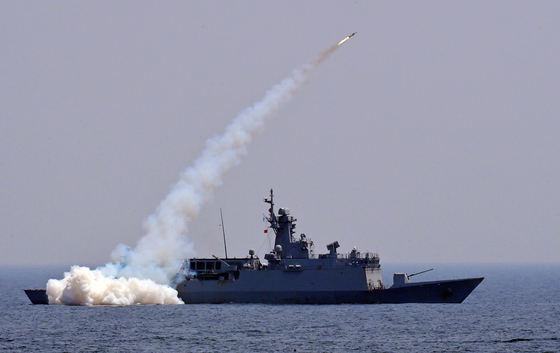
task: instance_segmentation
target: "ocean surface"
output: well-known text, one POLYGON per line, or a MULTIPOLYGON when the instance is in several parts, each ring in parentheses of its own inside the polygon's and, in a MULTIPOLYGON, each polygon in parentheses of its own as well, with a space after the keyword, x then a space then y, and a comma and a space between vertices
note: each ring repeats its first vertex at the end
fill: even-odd
POLYGON ((275 305, 253 304, 113 306, 75 306, 31 305, 22 289, 27 288, 45 288, 48 278, 61 278, 70 267, 0 267, 0 351, 75 352, 154 352, 171 351, 194 352, 461 352, 560 352, 560 264, 464 264, 382 265, 386 285, 392 284, 392 272, 415 272, 434 267, 433 271, 411 278, 416 281, 485 276, 484 280, 462 304, 315 305, 275 305))

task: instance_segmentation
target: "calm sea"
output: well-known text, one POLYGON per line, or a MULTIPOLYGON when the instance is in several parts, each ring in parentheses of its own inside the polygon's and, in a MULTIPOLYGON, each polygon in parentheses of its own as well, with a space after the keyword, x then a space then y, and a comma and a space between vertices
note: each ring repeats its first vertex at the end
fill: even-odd
POLYGON ((461 304, 333 305, 275 305, 251 304, 85 307, 31 305, 22 289, 27 288, 44 288, 49 278, 62 278, 62 273, 70 267, 48 267, 36 268, 6 267, 0 268, 0 350, 13 351, 70 352, 150 352, 172 351, 193 352, 402 352, 560 352, 560 264, 519 264, 449 265, 383 265, 386 284, 392 284, 392 272, 414 272, 433 267, 434 271, 418 276, 418 280, 441 279, 484 276, 486 280, 461 304))

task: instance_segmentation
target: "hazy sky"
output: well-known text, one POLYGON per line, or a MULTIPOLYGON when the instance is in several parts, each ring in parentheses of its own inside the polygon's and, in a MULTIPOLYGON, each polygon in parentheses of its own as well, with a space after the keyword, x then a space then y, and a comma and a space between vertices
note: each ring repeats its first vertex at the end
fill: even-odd
POLYGON ((48 1, 1 1, 0 10, 0 264, 103 264, 119 242, 134 246, 143 233, 142 223, 169 191, 181 171, 200 154, 207 139, 222 132, 239 111, 261 99, 271 86, 352 32, 359 31, 324 63, 289 103, 268 122, 263 133, 250 144, 248 156, 231 172, 191 226, 189 236, 200 256, 224 255, 219 212, 223 208, 229 255, 244 257, 251 247, 262 257, 270 250, 262 217, 268 206, 261 201, 274 187, 277 206, 289 208, 298 221, 296 230, 314 240, 316 253, 326 253, 326 244, 338 239, 341 253, 357 248, 379 252, 382 262, 507 262, 560 261, 560 1, 424 1, 420 2, 260 1, 236 2, 48 1))

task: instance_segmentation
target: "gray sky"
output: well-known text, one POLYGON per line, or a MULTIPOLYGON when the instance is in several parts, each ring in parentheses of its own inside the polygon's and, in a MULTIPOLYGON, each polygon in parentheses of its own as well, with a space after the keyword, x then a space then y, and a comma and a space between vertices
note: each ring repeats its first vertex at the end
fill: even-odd
POLYGON ((191 226, 189 236, 200 256, 223 255, 219 208, 223 208, 229 255, 243 256, 253 247, 262 258, 269 249, 261 217, 268 207, 261 199, 274 187, 277 206, 289 207, 298 221, 297 229, 315 242, 315 253, 324 253, 326 244, 338 239, 343 253, 353 248, 379 252, 383 262, 509 262, 558 261, 560 257, 560 21, 560 1, 379 2, 301 1, 187 2, 28 2, 2 1, 0 9, 0 264, 104 264, 118 242, 134 246, 143 233, 142 225, 184 169, 202 152, 205 140, 222 132, 239 111, 261 99, 270 87, 350 33, 359 32, 322 65, 288 105, 281 109, 249 147, 249 155, 231 172, 191 226))

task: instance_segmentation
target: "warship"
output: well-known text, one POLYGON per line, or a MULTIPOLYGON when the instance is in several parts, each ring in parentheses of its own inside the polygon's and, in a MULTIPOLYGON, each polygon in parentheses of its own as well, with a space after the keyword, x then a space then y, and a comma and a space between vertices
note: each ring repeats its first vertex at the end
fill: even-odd
MULTIPOLYGON (((411 282, 410 277, 424 272, 414 274, 398 273, 393 274, 393 283, 389 288, 383 283, 379 254, 370 252, 361 253, 355 248, 348 254, 337 253, 339 242, 335 241, 327 245, 328 253, 316 255, 313 250, 314 243, 304 234, 295 235, 296 221, 291 215, 288 208, 279 208, 277 215, 274 210, 273 189, 264 201, 270 205, 268 218, 269 226, 275 234, 274 248, 264 256, 265 262, 261 262, 253 249, 249 250, 249 256, 242 258, 228 258, 226 249, 226 258, 199 258, 185 259, 177 272, 174 281, 178 295, 185 304, 252 303, 283 304, 362 304, 389 303, 462 303, 485 277, 418 282, 411 282)), ((24 290, 33 304, 48 304, 48 298, 44 289, 24 290)))
POLYGON ((349 254, 338 254, 339 242, 335 241, 327 245, 328 253, 315 255, 313 251, 313 242, 303 233, 297 237, 295 233, 296 221, 291 215, 288 208, 279 208, 277 215, 274 209, 273 190, 268 198, 263 200, 270 205, 269 214, 266 218, 275 234, 274 248, 264 256, 265 262, 261 262, 252 248, 246 258, 228 258, 226 252, 226 258, 194 258, 184 261, 177 274, 176 287, 179 296, 185 304, 206 303, 210 304, 225 303, 311 304, 335 304, 414 303, 462 303, 485 277, 419 282, 412 282, 409 275, 405 273, 395 273, 391 287, 386 287, 383 281, 379 255, 371 252, 360 253, 355 247, 349 254))

